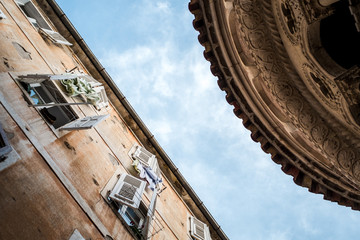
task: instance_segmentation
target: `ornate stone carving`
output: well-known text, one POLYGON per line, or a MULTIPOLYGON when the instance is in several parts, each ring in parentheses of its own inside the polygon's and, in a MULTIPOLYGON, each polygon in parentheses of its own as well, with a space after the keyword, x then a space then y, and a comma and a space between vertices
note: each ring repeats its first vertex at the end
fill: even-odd
MULTIPOLYGON (((310 140, 326 154, 326 156, 334 166, 342 165, 342 173, 347 177, 351 176, 349 166, 358 161, 358 159, 353 159, 351 154, 345 154, 349 147, 332 128, 326 125, 326 123, 313 108, 311 104, 304 98, 298 89, 294 87, 292 78, 298 78, 297 73, 288 74, 292 66, 285 66, 288 61, 286 54, 282 55, 275 46, 284 49, 284 47, 273 19, 270 1, 266 0, 260 1, 247 1, 235 0, 235 10, 238 17, 244 39, 248 44, 249 49, 266 84, 265 84, 274 95, 278 103, 293 122, 310 140), (246 21, 251 21, 250 16, 257 16, 257 14, 250 14, 250 12, 261 13, 263 18, 261 22, 258 18, 253 20, 260 24, 255 28, 251 24, 252 28, 247 28, 244 22, 246 15, 246 21)), ((329 84, 320 74, 310 71, 307 73, 309 80, 323 98, 330 102, 335 99, 335 95, 329 84)))
POLYGON ((350 69, 336 78, 335 77, 335 82, 336 82, 338 86, 348 105, 350 111, 355 122, 359 125, 360 125, 360 68, 359 66, 355 66, 350 69))
POLYGON ((310 24, 314 22, 318 21, 330 15, 334 12, 334 9, 331 7, 325 7, 321 6, 318 2, 318 0, 299 0, 299 2, 305 16, 307 23, 310 24))
POLYGON ((300 30, 300 24, 303 18, 303 15, 298 2, 295 0, 281 0, 278 4, 278 1, 276 5, 277 15, 278 15, 280 20, 281 20, 281 26, 289 40, 294 44, 297 44, 299 39, 300 39, 299 28, 300 30))
POLYGON ((337 160, 340 166, 345 170, 351 170, 353 163, 356 159, 356 155, 354 150, 350 149, 344 149, 340 151, 339 151, 337 156, 337 160))
POLYGON ((331 83, 331 80, 322 75, 314 66, 310 66, 309 64, 303 64, 303 69, 305 76, 304 82, 308 85, 309 89, 312 89, 313 94, 322 102, 332 109, 336 110, 339 109, 340 104, 339 99, 339 91, 336 85, 337 84, 331 83), (335 91, 336 93, 333 92, 335 91))

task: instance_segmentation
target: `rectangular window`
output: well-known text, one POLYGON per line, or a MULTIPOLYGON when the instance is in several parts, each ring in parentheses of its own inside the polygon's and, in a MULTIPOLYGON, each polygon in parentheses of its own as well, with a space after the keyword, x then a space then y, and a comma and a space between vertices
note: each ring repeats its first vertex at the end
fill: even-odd
POLYGON ((0 125, 0 161, 4 161, 8 156, 11 151, 12 151, 12 147, 11 147, 6 135, 5 131, 3 129, 1 123, 0 125))
POLYGON ((7 18, 5 14, 0 10, 0 20, 5 19, 7 18))
POLYGON ((76 78, 76 74, 53 75, 49 74, 31 74, 29 75, 19 76, 19 82, 29 99, 30 104, 35 107, 46 121, 56 129, 63 130, 78 130, 89 129, 93 127, 109 116, 110 115, 103 115, 89 116, 79 119, 70 106, 70 105, 87 104, 91 103, 68 103, 53 81, 76 78))
POLYGON ((62 36, 57 32, 54 31, 46 21, 44 17, 42 16, 40 12, 32 2, 31 0, 16 0, 17 5, 18 5, 31 24, 37 29, 38 29, 41 34, 48 38, 53 42, 58 44, 69 45, 73 45, 70 43, 62 36))
POLYGON ((193 239, 196 240, 211 240, 209 229, 207 225, 199 220, 192 216, 190 218, 190 233, 193 239))
POLYGON ((21 86, 23 87, 30 97, 34 105, 38 105, 39 112, 47 122, 57 129, 77 119, 77 115, 73 112, 70 106, 50 106, 57 103, 64 103, 66 102, 57 88, 51 81, 42 81, 39 83, 26 83, 20 79, 21 86))

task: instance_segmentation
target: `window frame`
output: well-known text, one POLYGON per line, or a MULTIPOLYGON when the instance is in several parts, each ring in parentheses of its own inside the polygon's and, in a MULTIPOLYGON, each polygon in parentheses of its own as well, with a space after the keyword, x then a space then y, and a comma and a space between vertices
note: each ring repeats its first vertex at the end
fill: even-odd
POLYGON ((58 44, 72 46, 72 44, 64 38, 61 34, 54 30, 54 28, 49 23, 43 15, 39 9, 33 2, 32 0, 14 0, 15 3, 18 7, 24 16, 27 18, 29 22, 41 35, 46 37, 51 40, 54 44, 58 44), (29 11, 24 8, 28 7, 32 9, 29 11), (27 6, 25 5, 30 4, 27 6), (32 11, 33 13, 30 12, 32 11))
POLYGON ((190 234, 193 239, 198 240, 211 240, 211 238, 209 228, 206 224, 193 216, 190 216, 190 234), (197 231, 197 226, 202 226, 203 232, 204 237, 200 236, 197 231))
MULTIPOLYGON (((19 82, 19 86, 23 92, 25 97, 30 106, 33 106, 36 110, 48 125, 55 132, 59 132, 63 126, 67 125, 67 124, 79 119, 79 116, 74 110, 71 106, 63 106, 73 115, 74 119, 71 119, 64 111, 62 107, 57 107, 61 110, 62 115, 68 117, 69 121, 65 124, 61 126, 57 127, 56 127, 46 119, 41 111, 43 109, 48 108, 52 108, 52 106, 49 106, 37 107, 36 104, 31 96, 26 89, 25 89, 23 84, 25 84, 31 87, 32 88, 37 87, 41 87, 48 98, 52 100, 53 103, 58 103, 58 102, 53 95, 49 90, 47 85, 50 85, 52 87, 52 91, 56 92, 60 98, 66 102, 68 102, 62 92, 57 85, 57 84, 50 80, 45 79, 45 77, 38 81, 33 83, 26 82, 22 80, 22 79, 18 77, 17 80, 19 82)), ((32 90, 36 93, 39 94, 41 99, 43 98, 36 90, 32 90)), ((49 104, 51 103, 50 101, 49 104)))

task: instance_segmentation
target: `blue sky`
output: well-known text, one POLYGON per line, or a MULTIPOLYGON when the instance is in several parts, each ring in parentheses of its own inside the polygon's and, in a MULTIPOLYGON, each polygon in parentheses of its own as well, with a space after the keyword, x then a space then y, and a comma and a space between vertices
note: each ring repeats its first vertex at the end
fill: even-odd
POLYGON ((260 145, 251 140, 249 131, 242 126, 242 121, 233 114, 232 109, 225 100, 225 94, 218 88, 215 77, 211 75, 208 63, 202 55, 204 49, 197 41, 198 32, 193 29, 192 24, 193 17, 187 9, 188 1, 172 0, 103 1, 89 0, 58 0, 58 3, 104 66, 159 142, 203 201, 230 239, 258 240, 335 239, 358 239, 360 234, 360 213, 322 199, 322 195, 315 195, 296 185, 290 176, 285 175, 275 163, 261 150, 260 145))

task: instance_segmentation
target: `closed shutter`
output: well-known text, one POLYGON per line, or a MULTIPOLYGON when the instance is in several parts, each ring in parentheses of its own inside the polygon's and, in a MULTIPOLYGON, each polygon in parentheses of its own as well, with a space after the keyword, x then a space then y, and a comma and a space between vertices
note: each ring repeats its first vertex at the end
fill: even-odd
POLYGON ((72 44, 69 42, 62 36, 57 32, 47 29, 43 28, 39 28, 39 32, 47 37, 53 42, 59 44, 67 45, 71 46, 72 44))
POLYGON ((85 117, 81 119, 78 119, 60 128, 60 130, 78 130, 89 129, 93 127, 103 120, 109 116, 109 114, 106 115, 92 116, 85 117))
POLYGON ((139 207, 143 192, 145 188, 146 184, 147 183, 137 178, 130 175, 123 173, 125 174, 122 174, 109 196, 111 199, 121 204, 123 204, 136 209, 137 208, 139 207))
POLYGON ((154 161, 156 161, 155 155, 154 155, 148 151, 144 148, 139 146, 137 146, 137 148, 135 152, 133 154, 133 158, 137 159, 146 167, 152 167, 154 163, 154 161))
POLYGON ((191 215, 190 222, 191 232, 191 236, 198 240, 211 240, 210 235, 210 233, 207 225, 199 220, 192 216, 191 215))

